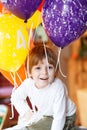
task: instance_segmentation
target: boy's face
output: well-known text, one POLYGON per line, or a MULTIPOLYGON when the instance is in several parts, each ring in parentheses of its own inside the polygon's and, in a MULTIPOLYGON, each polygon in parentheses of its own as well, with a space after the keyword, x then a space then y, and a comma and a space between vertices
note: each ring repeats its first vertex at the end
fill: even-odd
POLYGON ((32 67, 31 74, 32 77, 35 82, 36 87, 40 89, 45 87, 49 84, 53 82, 55 77, 55 69, 53 65, 46 62, 48 61, 44 58, 43 60, 38 62, 38 64, 32 67))

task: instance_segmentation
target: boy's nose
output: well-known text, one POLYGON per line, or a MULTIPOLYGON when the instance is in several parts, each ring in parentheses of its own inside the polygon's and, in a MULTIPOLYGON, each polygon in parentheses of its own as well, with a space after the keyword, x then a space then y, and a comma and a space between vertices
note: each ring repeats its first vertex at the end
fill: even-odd
POLYGON ((46 74, 47 75, 49 70, 47 69, 49 68, 44 68, 43 70, 43 74, 46 74))

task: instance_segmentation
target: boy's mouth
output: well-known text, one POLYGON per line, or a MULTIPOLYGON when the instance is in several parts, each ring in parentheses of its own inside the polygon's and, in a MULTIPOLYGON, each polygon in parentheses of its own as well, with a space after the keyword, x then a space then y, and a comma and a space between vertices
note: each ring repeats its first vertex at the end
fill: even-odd
POLYGON ((48 78, 39 78, 42 80, 48 80, 48 78))

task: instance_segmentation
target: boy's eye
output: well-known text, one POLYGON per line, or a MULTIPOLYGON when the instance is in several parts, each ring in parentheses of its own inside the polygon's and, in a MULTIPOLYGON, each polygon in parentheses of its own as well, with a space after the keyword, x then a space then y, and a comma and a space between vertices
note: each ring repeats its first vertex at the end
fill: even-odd
POLYGON ((34 69, 40 70, 39 69, 41 68, 39 66, 34 69))
POLYGON ((49 66, 49 69, 53 69, 53 66, 49 66))

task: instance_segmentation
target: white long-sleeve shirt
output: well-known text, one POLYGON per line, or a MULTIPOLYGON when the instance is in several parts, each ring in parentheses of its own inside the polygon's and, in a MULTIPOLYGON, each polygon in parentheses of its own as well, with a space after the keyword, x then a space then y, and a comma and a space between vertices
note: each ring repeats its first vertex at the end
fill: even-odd
POLYGON ((33 79, 29 78, 28 78, 20 85, 20 87, 15 90, 12 94, 11 99, 12 104, 14 105, 20 116, 22 116, 30 109, 26 101, 26 97, 28 96, 32 104, 33 108, 36 106, 38 109, 38 110, 32 117, 30 121, 34 122, 37 121, 43 117, 44 115, 49 116, 53 116, 53 120, 51 130, 63 130, 64 124, 65 124, 66 116, 70 116, 74 114, 76 112, 76 108, 74 104, 70 99, 68 96, 67 90, 65 85, 64 85, 60 79, 56 78, 52 84, 50 84, 44 88, 40 89, 36 88, 33 79))

